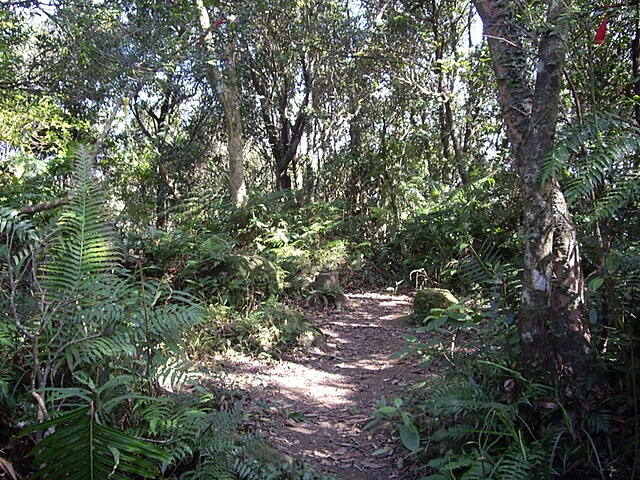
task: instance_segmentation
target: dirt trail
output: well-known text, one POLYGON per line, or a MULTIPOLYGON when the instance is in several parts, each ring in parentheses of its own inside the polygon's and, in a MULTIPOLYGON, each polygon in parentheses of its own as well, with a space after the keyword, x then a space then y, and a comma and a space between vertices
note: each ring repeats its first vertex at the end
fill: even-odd
POLYGON ((264 409, 257 426, 272 445, 281 451, 333 475, 339 480, 378 480, 401 479, 401 474, 395 465, 395 455, 371 455, 377 450, 387 448, 390 454, 395 445, 382 431, 374 435, 361 429, 371 418, 372 410, 383 394, 389 400, 400 394, 403 387, 419 379, 422 371, 414 364, 388 358, 392 353, 401 349, 403 344, 402 336, 412 330, 403 319, 409 313, 410 301, 409 297, 375 293, 347 294, 348 302, 343 310, 310 311, 306 314, 326 335, 326 348, 298 358, 279 361, 269 360, 260 361, 242 358, 227 361, 227 380, 249 390, 255 399, 254 403, 264 409))

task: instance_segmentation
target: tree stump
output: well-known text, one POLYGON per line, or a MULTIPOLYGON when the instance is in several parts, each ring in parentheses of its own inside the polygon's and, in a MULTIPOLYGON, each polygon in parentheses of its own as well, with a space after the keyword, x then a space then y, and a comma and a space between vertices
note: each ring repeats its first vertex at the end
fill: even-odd
POLYGON ((343 308, 346 302, 346 298, 341 289, 339 282, 339 275, 337 271, 319 272, 311 285, 312 291, 307 300, 310 303, 316 305, 332 306, 339 310, 343 308))

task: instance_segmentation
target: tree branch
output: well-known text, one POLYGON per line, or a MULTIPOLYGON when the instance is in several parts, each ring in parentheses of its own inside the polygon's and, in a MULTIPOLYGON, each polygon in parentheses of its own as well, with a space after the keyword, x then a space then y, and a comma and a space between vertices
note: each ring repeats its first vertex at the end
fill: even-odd
POLYGON ((53 209, 65 204, 69 203, 73 195, 69 194, 65 196, 60 198, 21 208, 17 209, 18 214, 34 214, 39 212, 53 209))
MULTIPOLYGON (((107 136, 121 107, 127 102, 131 101, 138 94, 143 84, 141 80, 136 86, 133 93, 125 99, 120 97, 115 103, 109 116, 106 121, 104 126, 93 145, 91 157, 92 162, 96 159, 100 148, 107 136)), ((72 197, 72 193, 68 194, 60 198, 43 202, 34 205, 23 207, 16 210, 20 214, 32 214, 53 209, 68 203, 72 197)))

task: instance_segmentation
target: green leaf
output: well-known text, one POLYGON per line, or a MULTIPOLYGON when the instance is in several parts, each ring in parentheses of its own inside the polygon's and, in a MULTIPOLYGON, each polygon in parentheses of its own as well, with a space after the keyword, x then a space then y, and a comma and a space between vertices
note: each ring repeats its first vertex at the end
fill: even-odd
POLYGON ((401 441, 405 447, 409 450, 414 453, 418 451, 420 447, 420 436, 416 427, 412 422, 402 424, 400 431, 400 437, 401 441))
POLYGON ((395 407, 389 406, 380 406, 377 411, 382 414, 387 415, 391 415, 397 413, 397 409, 395 407))
POLYGON ((603 284, 605 280, 601 277, 595 277, 589 281, 588 288, 594 292, 598 290, 603 284))
POLYGON ((429 332, 433 331, 444 325, 448 323, 449 320, 447 316, 442 316, 429 321, 429 322, 426 327, 426 331, 429 332))
POLYGON ((131 436, 121 431, 97 422, 91 407, 85 406, 64 414, 59 417, 23 430, 23 435, 37 431, 44 431, 55 426, 55 431, 46 437, 32 449, 29 455, 34 456, 34 465, 39 465, 32 478, 46 478, 50 480, 62 479, 69 480, 98 480, 109 478, 117 480, 125 480, 129 478, 126 473, 134 474, 146 478, 156 478, 159 474, 158 463, 171 461, 169 455, 157 446, 131 436))

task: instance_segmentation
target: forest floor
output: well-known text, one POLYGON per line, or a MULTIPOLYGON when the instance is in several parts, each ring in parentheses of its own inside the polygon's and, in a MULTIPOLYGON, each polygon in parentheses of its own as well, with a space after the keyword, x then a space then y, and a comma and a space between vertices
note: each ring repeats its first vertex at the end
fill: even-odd
POLYGON ((372 413, 383 395, 390 404, 396 396, 402 396, 402 388, 426 376, 415 361, 389 359, 390 355, 402 349, 404 343, 403 335, 414 332, 406 320, 412 302, 408 296, 373 293, 347 294, 347 303, 343 309, 307 310, 306 315, 326 336, 326 346, 280 360, 252 358, 234 355, 224 359, 224 384, 236 386, 246 392, 252 400, 256 427, 272 446, 287 456, 302 460, 305 465, 333 476, 338 480, 384 480, 405 478, 396 465, 397 458, 408 452, 390 437, 391 432, 381 429, 373 433, 362 428, 372 419, 372 413))

